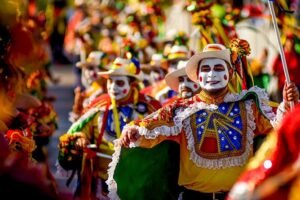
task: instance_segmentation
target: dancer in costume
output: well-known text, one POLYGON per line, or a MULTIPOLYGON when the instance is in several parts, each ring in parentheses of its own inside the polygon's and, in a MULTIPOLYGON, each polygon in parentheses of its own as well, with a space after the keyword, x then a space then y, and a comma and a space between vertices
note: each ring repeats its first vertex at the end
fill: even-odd
POLYGON ((82 72, 82 83, 86 89, 82 92, 80 87, 77 87, 74 92, 75 94, 73 107, 72 112, 69 113, 69 121, 74 122, 79 118, 83 111, 85 107, 86 107, 96 98, 102 94, 106 92, 106 81, 103 77, 99 77, 98 72, 105 70, 103 66, 104 57, 106 56, 103 52, 99 51, 92 51, 86 60, 87 61, 79 62, 75 65, 80 68, 81 68, 82 72))
MULTIPOLYGON (((176 70, 178 62, 182 60, 184 60, 183 61, 188 59, 189 52, 187 47, 183 45, 173 45, 169 52, 167 57, 168 73, 172 72, 172 71, 176 70)), ((169 99, 177 95, 175 91, 173 90, 166 84, 165 80, 162 80, 158 85, 158 87, 154 88, 153 87, 152 94, 154 95, 155 99, 159 100, 162 104, 166 102, 169 99)))
MULTIPOLYGON (((141 172, 133 166, 126 168, 124 162, 130 159, 123 153, 129 153, 120 146, 155 148, 161 146, 165 140, 176 141, 179 145, 179 162, 170 169, 178 168, 178 183, 183 189, 182 199, 225 199, 227 193, 238 178, 253 153, 253 139, 256 134, 268 134, 280 120, 288 107, 288 101, 294 100, 297 90, 294 84, 287 85, 284 91, 288 93, 287 98, 280 105, 276 114, 272 112, 272 108, 268 106, 268 97, 265 91, 257 87, 253 87, 238 93, 230 93, 228 89, 228 83, 231 79, 235 65, 231 61, 243 54, 233 54, 235 58, 231 58, 231 51, 220 44, 209 44, 199 53, 190 58, 186 67, 186 73, 191 80, 200 83, 201 92, 190 99, 180 99, 172 104, 164 107, 142 120, 136 120, 125 127, 122 133, 122 138, 118 141, 120 145, 115 145, 115 152, 109 173, 108 185, 111 199, 133 199, 144 193, 150 194, 147 190, 148 180, 151 184, 154 180, 142 179, 149 176, 150 172, 159 173, 164 172, 165 177, 169 176, 170 172, 161 168, 154 171, 150 168, 141 172), (133 170, 136 173, 126 176, 133 177, 130 181, 132 186, 138 181, 141 186, 139 192, 127 194, 124 189, 122 171, 128 169, 127 174, 133 170)), ((176 186, 169 184, 172 188, 161 188, 166 186, 163 182, 164 177, 156 177, 161 180, 160 192, 156 199, 164 199, 166 195, 170 199, 177 199, 176 192, 176 186)), ((249 52, 249 47, 245 40, 238 40, 234 49, 240 49, 240 52, 249 52)), ((146 160, 140 160, 140 168, 153 158, 148 156, 146 160)), ((170 163, 174 157, 166 157, 170 163)), ((156 178, 155 174, 151 174, 152 179, 156 178)), ((146 195, 143 199, 150 199, 146 195)), ((173 175, 177 176, 175 171, 173 175)))
POLYGON ((113 63, 109 71, 105 72, 98 72, 99 75, 107 78, 107 88, 108 94, 103 95, 94 100, 84 113, 70 128, 67 133, 60 137, 60 145, 59 162, 62 167, 67 170, 73 170, 80 169, 82 163, 81 173, 79 179, 79 187, 76 195, 84 199, 88 198, 95 199, 97 194, 96 189, 97 183, 101 178, 103 184, 102 195, 108 192, 104 182, 107 178, 107 168, 114 150, 113 140, 119 138, 122 130, 126 123, 134 119, 141 119, 145 116, 160 108, 160 103, 152 98, 145 95, 140 94, 137 88, 139 81, 139 74, 140 70, 137 61, 133 59, 131 60, 118 57, 113 63))
POLYGON ((194 82, 195 81, 190 80, 186 74, 185 68, 187 63, 187 61, 179 61, 177 66, 177 70, 174 71, 166 75, 165 79, 166 83, 170 88, 178 93, 178 96, 175 96, 167 101, 164 105, 169 104, 179 98, 190 98, 196 94, 198 94, 200 90, 201 89, 199 84, 194 82))

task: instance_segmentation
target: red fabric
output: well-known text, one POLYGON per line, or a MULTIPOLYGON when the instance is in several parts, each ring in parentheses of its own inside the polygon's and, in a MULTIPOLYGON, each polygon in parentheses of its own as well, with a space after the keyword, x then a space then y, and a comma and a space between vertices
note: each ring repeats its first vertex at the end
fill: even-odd
POLYGON ((210 138, 206 137, 203 141, 203 143, 201 147, 201 151, 203 152, 210 153, 217 153, 218 151, 218 147, 217 149, 218 145, 217 140, 216 138, 210 138))
MULTIPOLYGON (((290 77, 291 81, 295 83, 298 88, 300 85, 300 81, 299 77, 300 73, 300 55, 297 55, 294 51, 290 52, 285 52, 285 56, 287 64, 290 77)), ((281 90, 283 89, 285 81, 285 77, 283 67, 280 56, 279 54, 275 59, 272 69, 276 76, 278 76, 279 81, 278 85, 278 89, 281 90)))
POLYGON ((166 100, 163 104, 162 106, 168 105, 173 103, 180 97, 176 96, 175 96, 171 97, 171 98, 166 100))

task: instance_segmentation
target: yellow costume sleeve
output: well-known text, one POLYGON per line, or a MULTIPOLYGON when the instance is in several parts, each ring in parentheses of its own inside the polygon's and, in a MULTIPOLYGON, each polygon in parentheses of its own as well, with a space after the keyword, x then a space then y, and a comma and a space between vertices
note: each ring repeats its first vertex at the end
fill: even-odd
POLYGON ((273 130, 273 126, 271 125, 270 120, 265 117, 258 109, 258 107, 254 104, 252 104, 252 108, 254 117, 255 119, 256 124, 256 128, 254 132, 256 135, 260 135, 260 134, 264 135, 269 133, 273 130))

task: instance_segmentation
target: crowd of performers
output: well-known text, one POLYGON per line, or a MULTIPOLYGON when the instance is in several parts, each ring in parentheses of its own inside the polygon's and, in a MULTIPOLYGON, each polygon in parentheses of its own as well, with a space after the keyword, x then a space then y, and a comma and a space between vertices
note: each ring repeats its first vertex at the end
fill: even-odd
POLYGON ((76 0, 70 2, 70 12, 61 5, 67 5, 65 1, 21 0, 8 0, 0 7, 0 158, 0 194, 7 195, 11 199, 76 199, 84 200, 181 199, 185 200, 204 199, 226 199, 230 200, 251 199, 299 199, 300 179, 299 119, 300 55, 299 1, 274 0, 283 49, 291 81, 287 81, 278 49, 273 40, 274 32, 267 1, 256 1, 248 4, 242 1, 211 0, 165 1, 160 0, 150 1, 76 0), (76 76, 73 105, 69 115, 70 126, 68 130, 61 130, 58 143, 57 174, 66 176, 68 186, 75 180, 76 185, 72 194, 64 193, 59 187, 49 167, 47 145, 58 128, 58 116, 52 103, 57 99, 48 94, 48 83, 59 84, 59 80, 53 77, 50 69, 58 54, 70 62, 76 76), (290 13, 289 8, 299 12, 290 13))

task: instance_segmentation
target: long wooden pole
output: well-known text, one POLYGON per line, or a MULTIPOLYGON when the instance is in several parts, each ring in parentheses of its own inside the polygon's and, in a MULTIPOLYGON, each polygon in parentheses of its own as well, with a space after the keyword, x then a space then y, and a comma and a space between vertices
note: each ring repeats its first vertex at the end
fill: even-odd
MULTIPOLYGON (((283 66, 283 68, 286 80, 286 81, 289 85, 291 82, 288 70, 288 68, 284 52, 282 43, 281 43, 279 30, 274 9, 274 5, 273 5, 275 0, 269 0, 268 3, 270 11, 272 17, 272 21, 274 26, 275 31, 277 40, 279 46, 279 50, 283 66)), ((292 109, 294 106, 294 102, 290 102, 292 109)))

